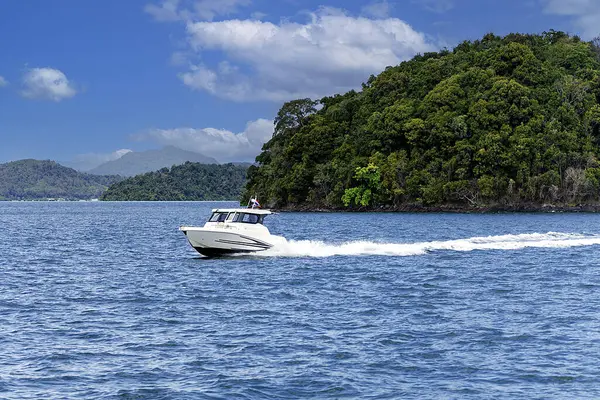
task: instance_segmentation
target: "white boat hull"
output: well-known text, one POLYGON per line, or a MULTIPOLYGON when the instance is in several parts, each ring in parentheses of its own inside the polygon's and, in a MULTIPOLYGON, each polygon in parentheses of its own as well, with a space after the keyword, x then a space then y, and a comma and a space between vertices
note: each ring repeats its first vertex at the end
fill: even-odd
POLYGON ((273 246, 272 240, 275 236, 269 235, 266 237, 252 237, 239 232, 228 232, 221 229, 211 229, 191 227, 181 227, 180 230, 184 232, 191 246, 201 254, 209 257, 237 253, 242 253, 262 251, 267 250, 273 246))

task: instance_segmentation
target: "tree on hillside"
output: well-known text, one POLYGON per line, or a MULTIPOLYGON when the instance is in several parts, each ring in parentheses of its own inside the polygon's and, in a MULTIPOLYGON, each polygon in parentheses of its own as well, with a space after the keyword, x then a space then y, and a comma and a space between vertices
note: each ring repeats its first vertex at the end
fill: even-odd
POLYGON ((274 121, 275 127, 274 136, 282 134, 288 131, 300 129, 307 124, 308 120, 307 118, 316 111, 317 102, 307 98, 303 99, 295 100, 285 103, 279 111, 274 121))

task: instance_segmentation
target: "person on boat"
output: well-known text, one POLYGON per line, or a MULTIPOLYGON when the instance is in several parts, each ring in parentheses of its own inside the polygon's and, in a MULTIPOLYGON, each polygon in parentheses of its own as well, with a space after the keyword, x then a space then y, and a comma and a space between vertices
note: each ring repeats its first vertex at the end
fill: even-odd
POLYGON ((252 209, 257 208, 261 208, 260 204, 256 198, 251 198, 250 200, 252 209))

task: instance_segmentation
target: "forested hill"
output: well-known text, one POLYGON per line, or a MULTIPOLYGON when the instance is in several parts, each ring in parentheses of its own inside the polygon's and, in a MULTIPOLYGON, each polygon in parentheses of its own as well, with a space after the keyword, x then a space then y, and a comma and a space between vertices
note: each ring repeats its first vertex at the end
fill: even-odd
POLYGON ((586 42, 561 32, 552 31, 539 35, 510 34, 504 38, 489 34, 480 40, 463 42, 454 49, 420 55, 369 78, 360 92, 353 91, 315 101, 305 99, 285 103, 277 115, 274 135, 257 158, 258 167, 250 167, 245 197, 255 193, 271 207, 367 207, 415 205, 430 206, 454 204, 463 207, 494 205, 595 203, 600 198, 600 41, 586 42))
POLYGON ((117 176, 102 176, 85 174, 63 166, 53 161, 46 160, 44 161, 28 159, 0 164, 0 200, 37 200, 53 198, 59 198, 71 200, 98 198, 107 188, 111 184, 123 179, 117 176))
POLYGON ((158 171, 135 176, 110 186, 100 200, 113 201, 183 201, 206 200, 238 200, 245 184, 247 167, 230 164, 221 165, 186 162, 185 164, 162 169, 158 171))

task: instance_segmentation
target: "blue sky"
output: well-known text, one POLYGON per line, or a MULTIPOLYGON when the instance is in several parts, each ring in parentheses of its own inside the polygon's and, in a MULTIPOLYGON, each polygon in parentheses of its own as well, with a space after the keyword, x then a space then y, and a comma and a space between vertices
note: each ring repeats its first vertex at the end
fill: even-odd
POLYGON ((57 0, 51 1, 23 0, 0 2, 0 162, 28 158, 77 161, 82 168, 89 168, 131 150, 138 151, 172 145, 215 157, 220 161, 251 161, 272 133, 272 120, 283 101, 304 97, 319 97, 356 88, 373 73, 412 57, 416 53, 452 46, 466 39, 478 39, 486 33, 539 32, 551 29, 569 31, 589 40, 600 33, 600 0, 401 0, 396 1, 286 0, 57 0))

